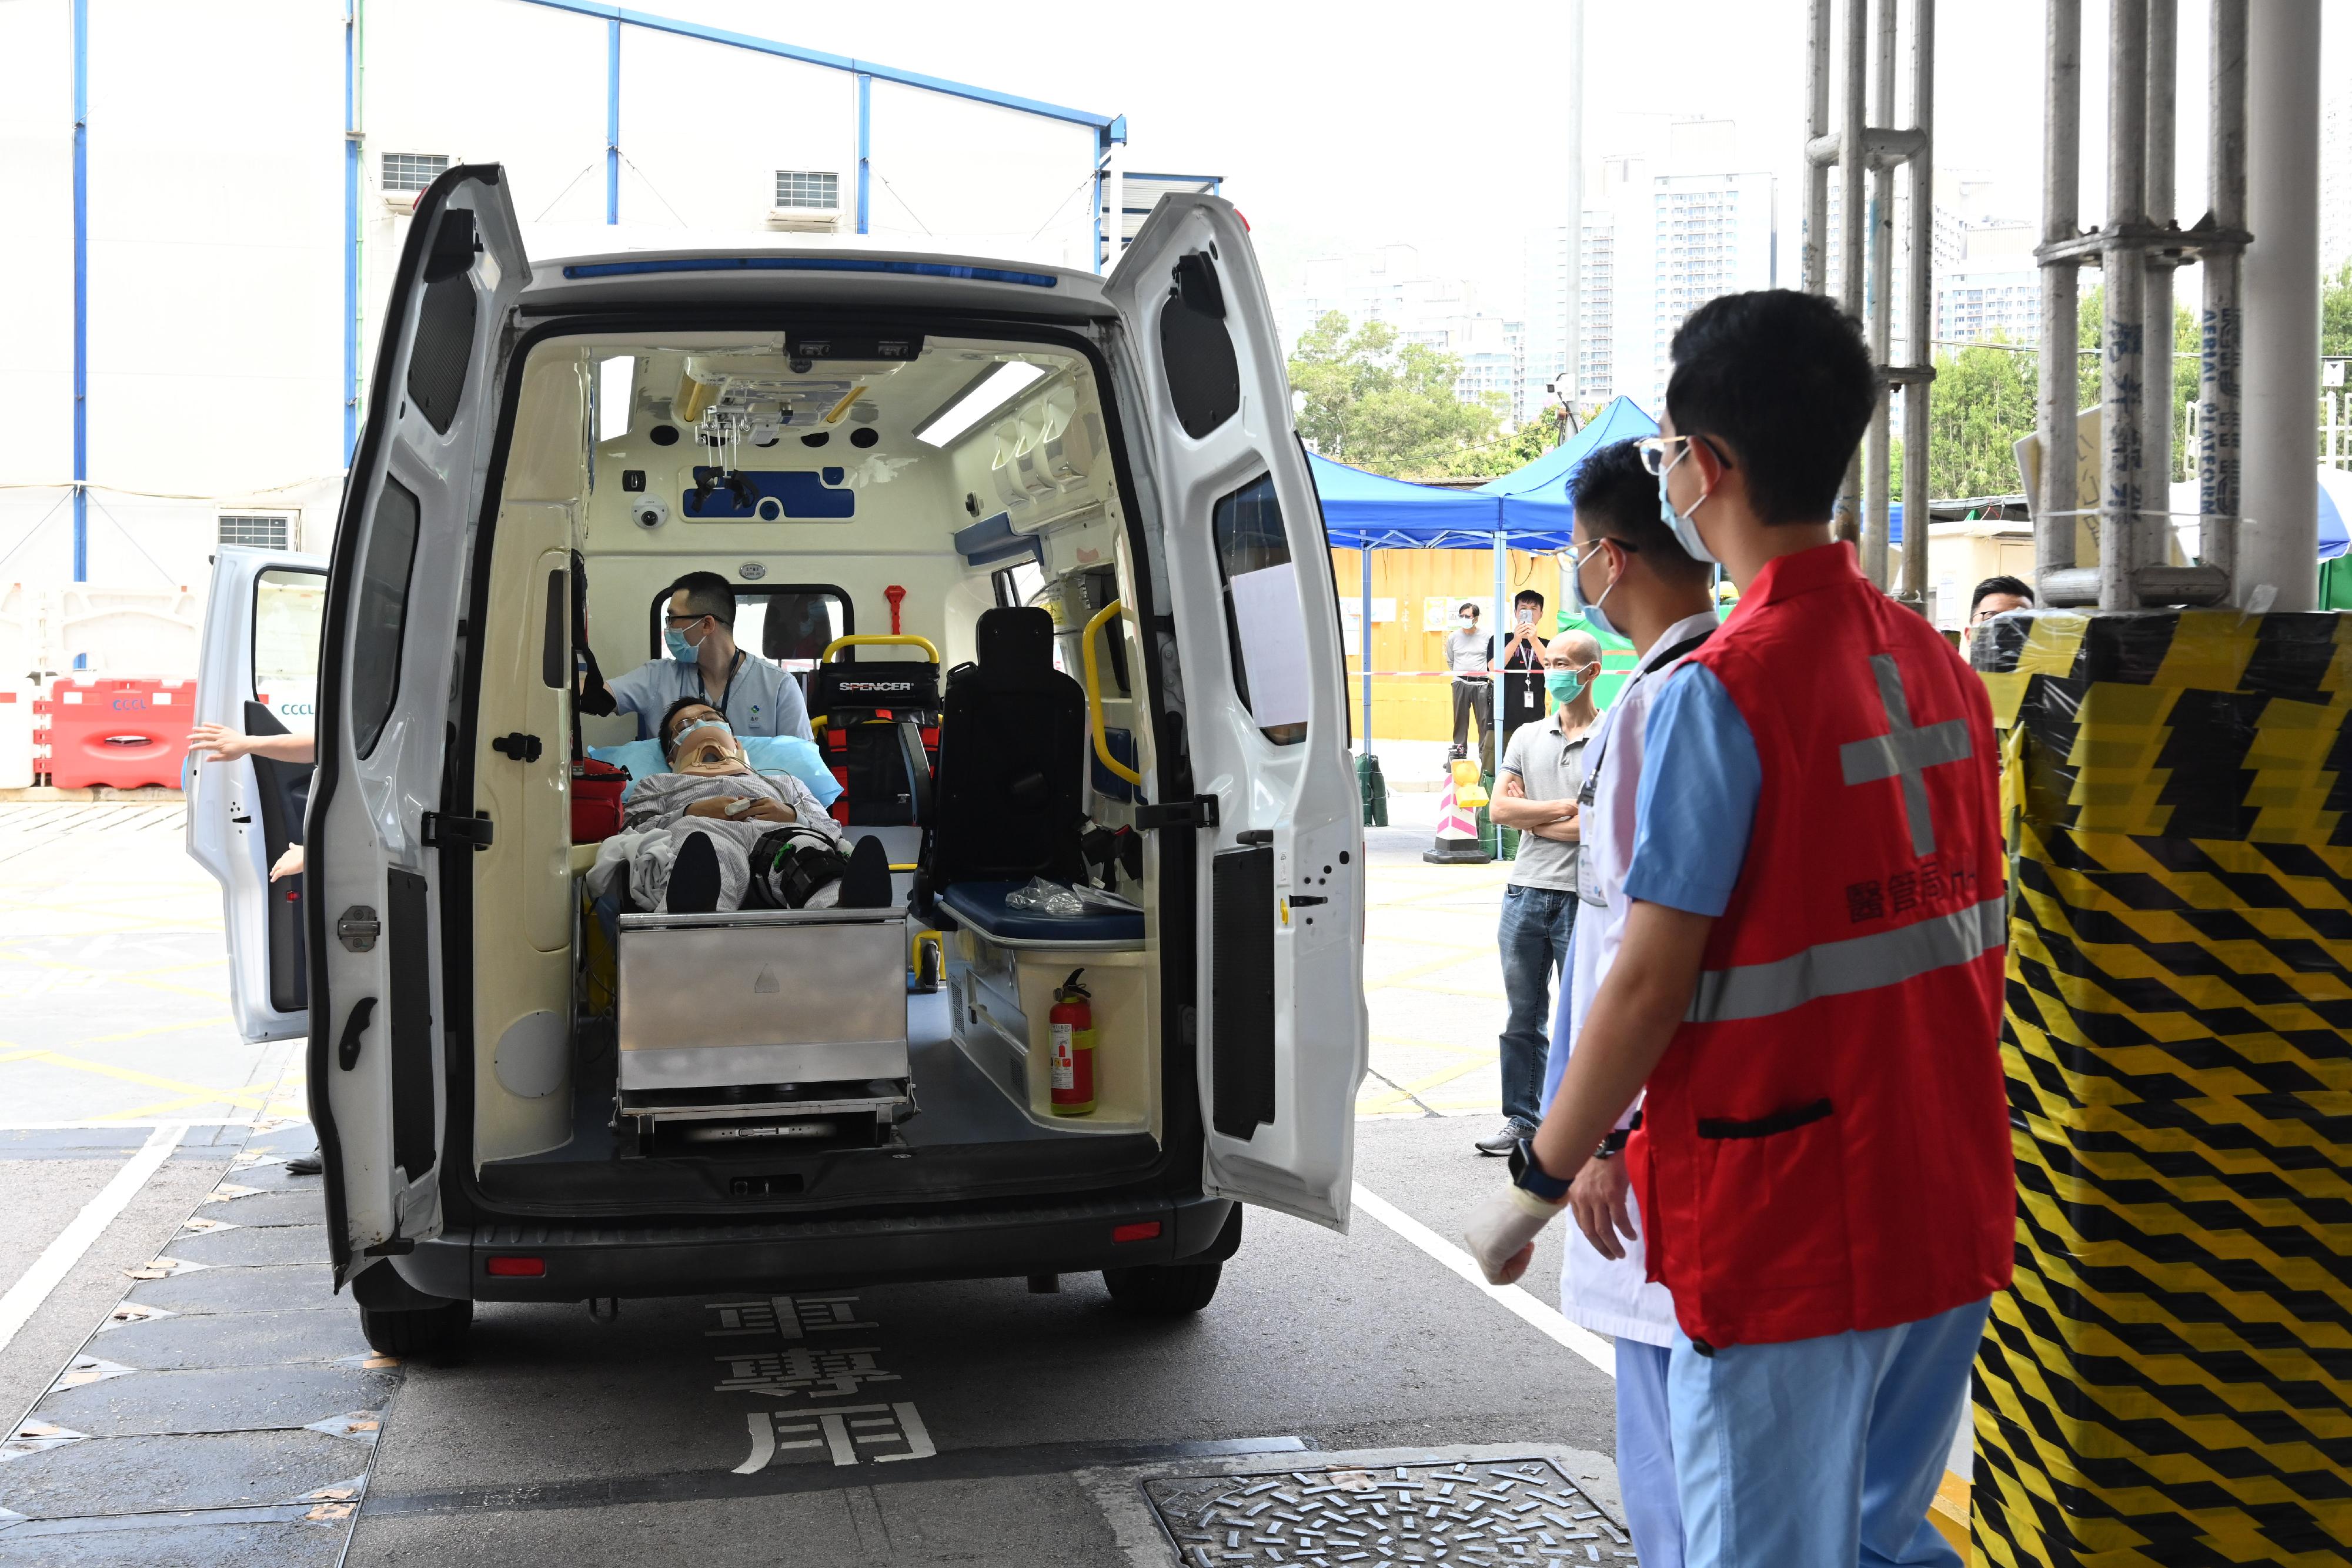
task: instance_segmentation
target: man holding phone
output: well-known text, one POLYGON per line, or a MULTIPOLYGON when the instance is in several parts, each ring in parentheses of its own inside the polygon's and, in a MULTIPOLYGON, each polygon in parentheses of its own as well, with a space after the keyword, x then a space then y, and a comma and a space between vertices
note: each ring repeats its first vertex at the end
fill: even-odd
POLYGON ((1522 591, 1515 597, 1506 641, 1497 662, 1501 674, 1501 710, 1497 723, 1502 750, 1507 753, 1513 735, 1521 726, 1541 719, 1545 714, 1545 642, 1541 627, 1546 603, 1541 593, 1530 589, 1522 591))

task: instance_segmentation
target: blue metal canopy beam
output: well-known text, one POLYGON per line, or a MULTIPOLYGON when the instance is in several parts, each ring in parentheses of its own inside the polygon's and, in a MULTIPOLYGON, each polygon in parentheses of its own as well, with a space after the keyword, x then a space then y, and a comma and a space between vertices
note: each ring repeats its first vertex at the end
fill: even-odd
POLYGON ((866 61, 591 0, 518 0, 522 4, 533 5, 847 72, 929 91, 1036 115, 1095 130, 1099 146, 1125 140, 1124 117, 1102 115, 866 61))

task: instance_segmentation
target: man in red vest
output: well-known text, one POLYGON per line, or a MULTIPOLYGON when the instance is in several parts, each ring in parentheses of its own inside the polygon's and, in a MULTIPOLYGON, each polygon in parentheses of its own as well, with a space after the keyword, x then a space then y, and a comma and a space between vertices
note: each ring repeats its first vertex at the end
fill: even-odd
POLYGON ((1515 1279, 1578 1170, 1645 1083, 1643 1122, 1625 1152, 1647 1227, 1649 1273, 1672 1290, 1679 1332, 1669 1356, 1668 1401, 1689 1568, 1958 1563, 1925 1518, 1967 1404, 1970 1366, 1993 1293, 2010 1281, 2015 1202, 2005 1087, 1998 1052, 2005 919, 1995 739, 1983 685, 1927 622, 1872 587, 1828 523, 1839 486, 1878 394, 1859 329, 1823 298, 1777 290, 1721 297, 1693 313, 1675 334, 1663 434, 1643 445, 1665 520, 1691 556, 1720 562, 1742 592, 1737 611, 1669 679, 1648 716, 1622 946, 1588 1013, 1549 1113, 1513 1160, 1515 1186, 1481 1212, 1468 1237, 1490 1280, 1515 1279))

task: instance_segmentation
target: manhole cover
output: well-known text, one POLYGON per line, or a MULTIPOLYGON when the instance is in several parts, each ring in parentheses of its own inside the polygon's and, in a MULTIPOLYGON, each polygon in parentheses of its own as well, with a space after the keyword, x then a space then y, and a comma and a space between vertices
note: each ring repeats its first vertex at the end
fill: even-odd
POLYGON ((1143 1490, 1185 1563, 1200 1568, 1223 1563, 1302 1563, 1331 1568, 1343 1563, 1610 1563, 1614 1568, 1634 1562, 1626 1531, 1549 1458, 1535 1458, 1160 1479, 1143 1482, 1143 1490))

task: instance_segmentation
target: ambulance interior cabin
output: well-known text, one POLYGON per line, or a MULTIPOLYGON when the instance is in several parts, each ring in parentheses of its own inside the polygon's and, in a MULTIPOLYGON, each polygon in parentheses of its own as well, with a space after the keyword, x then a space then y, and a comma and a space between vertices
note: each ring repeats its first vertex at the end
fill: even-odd
POLYGON ((488 555, 472 765, 476 800, 497 831, 474 861, 472 1158, 486 1197, 531 1208, 795 1207, 1068 1190, 1141 1177, 1159 1163, 1164 1104, 1155 859, 1132 823, 1155 774, 1132 593, 1139 586, 1094 364, 1066 345, 919 335, 818 340, 794 332, 654 331, 628 338, 549 337, 527 350, 488 555), (783 664, 806 688, 832 813, 848 838, 880 837, 893 870, 890 908, 751 908, 675 915, 585 894, 600 841, 573 841, 572 726, 597 751, 637 738, 636 715, 574 716, 571 560, 584 564, 587 642, 608 679, 661 656, 667 588, 685 572, 711 570, 733 585, 738 645, 783 664), (1058 990, 1079 970, 1095 1021, 1091 1108, 1054 1106, 1052 1010, 1058 990), (1034 873, 1104 885, 1114 898, 1056 915, 1006 902, 1034 873), (919 857, 929 900, 908 909, 919 857))

